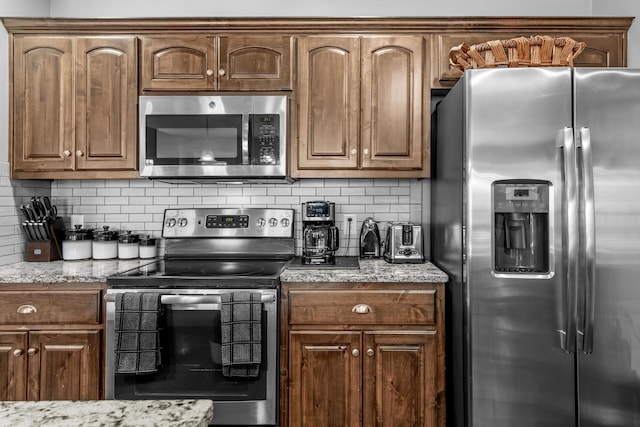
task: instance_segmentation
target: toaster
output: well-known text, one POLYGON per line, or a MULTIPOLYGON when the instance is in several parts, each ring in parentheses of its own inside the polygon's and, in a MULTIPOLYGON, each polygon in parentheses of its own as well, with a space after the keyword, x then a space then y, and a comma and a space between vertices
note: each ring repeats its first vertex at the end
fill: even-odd
POLYGON ((424 262, 423 239, 422 226, 409 223, 389 223, 386 234, 384 247, 385 247, 383 256, 384 260, 390 263, 420 263, 424 262))

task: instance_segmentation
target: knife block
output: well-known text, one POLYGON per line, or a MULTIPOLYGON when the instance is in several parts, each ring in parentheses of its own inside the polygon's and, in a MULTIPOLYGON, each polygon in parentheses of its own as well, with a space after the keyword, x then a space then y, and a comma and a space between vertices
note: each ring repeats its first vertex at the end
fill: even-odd
POLYGON ((61 256, 55 243, 51 240, 44 241, 32 241, 26 242, 25 256, 26 262, 46 262, 60 260, 61 256))

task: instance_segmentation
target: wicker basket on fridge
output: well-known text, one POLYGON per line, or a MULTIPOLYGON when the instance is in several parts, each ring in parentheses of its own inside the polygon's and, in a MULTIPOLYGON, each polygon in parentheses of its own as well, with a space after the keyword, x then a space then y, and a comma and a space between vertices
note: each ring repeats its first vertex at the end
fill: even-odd
POLYGON ((569 37, 554 37, 544 36, 520 37, 505 40, 495 40, 473 45, 463 43, 450 49, 449 60, 452 66, 461 71, 472 68, 523 67, 568 66, 573 66, 574 59, 586 48, 585 42, 578 42, 569 37))

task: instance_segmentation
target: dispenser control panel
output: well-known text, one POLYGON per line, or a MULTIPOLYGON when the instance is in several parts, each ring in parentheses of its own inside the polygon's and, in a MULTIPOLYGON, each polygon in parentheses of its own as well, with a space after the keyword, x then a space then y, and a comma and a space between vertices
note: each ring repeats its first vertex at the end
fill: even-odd
POLYGON ((494 212, 508 213, 510 212, 549 213, 549 187, 548 183, 496 183, 494 186, 494 212))

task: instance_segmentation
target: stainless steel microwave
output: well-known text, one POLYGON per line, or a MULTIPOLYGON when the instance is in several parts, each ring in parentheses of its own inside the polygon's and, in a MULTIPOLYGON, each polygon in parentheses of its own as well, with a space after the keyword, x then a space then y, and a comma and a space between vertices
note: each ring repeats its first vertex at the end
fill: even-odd
POLYGON ((193 179, 240 180, 286 179, 287 167, 287 96, 255 95, 195 96, 141 96, 139 100, 140 139, 140 175, 149 178, 189 178, 193 179))

